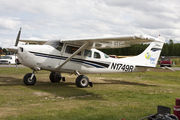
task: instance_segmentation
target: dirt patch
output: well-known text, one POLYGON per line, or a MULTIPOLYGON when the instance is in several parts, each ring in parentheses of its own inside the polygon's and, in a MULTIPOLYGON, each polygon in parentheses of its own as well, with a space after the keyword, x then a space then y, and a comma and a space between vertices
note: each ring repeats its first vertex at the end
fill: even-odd
POLYGON ((33 92, 34 95, 41 96, 50 96, 51 94, 50 93, 40 92, 33 92))
POLYGON ((82 96, 73 96, 68 98, 68 99, 72 99, 79 98, 91 97, 93 95, 86 95, 82 96))
POLYGON ((5 107, 7 108, 0 108, 0 112, 1 110, 0 115, 1 118, 4 117, 12 115, 18 115, 18 109, 16 108, 9 108, 5 107))

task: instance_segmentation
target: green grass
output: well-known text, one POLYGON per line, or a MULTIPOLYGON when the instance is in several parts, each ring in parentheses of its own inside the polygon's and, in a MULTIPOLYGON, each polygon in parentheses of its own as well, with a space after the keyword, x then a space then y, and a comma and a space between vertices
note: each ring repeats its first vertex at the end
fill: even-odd
POLYGON ((46 71, 41 71, 36 75, 37 79, 37 83, 33 86, 24 86, 22 79, 26 73, 30 73, 33 71, 28 68, 18 68, 18 72, 15 68, 0 68, 0 119, 9 120, 22 120, 26 119, 39 120, 51 120, 49 119, 58 120, 60 119, 65 120, 90 120, 94 119, 101 120, 121 120, 123 117, 127 120, 136 120, 157 112, 157 106, 160 105, 166 106, 171 108, 172 110, 175 103, 175 99, 180 97, 180 91, 179 93, 180 83, 180 71, 173 72, 169 73, 159 73, 155 72, 137 73, 115 74, 93 75, 87 75, 93 83, 93 87, 83 88, 77 88, 75 84, 75 80, 77 76, 73 75, 65 74, 61 74, 66 77, 66 82, 62 83, 50 83, 49 76, 50 72, 46 71))

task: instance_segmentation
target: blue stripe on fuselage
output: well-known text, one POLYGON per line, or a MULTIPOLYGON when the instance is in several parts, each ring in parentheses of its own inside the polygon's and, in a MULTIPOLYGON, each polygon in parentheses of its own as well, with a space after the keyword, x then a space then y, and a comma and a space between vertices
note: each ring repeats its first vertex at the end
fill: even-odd
MULTIPOLYGON (((108 68, 110 64, 103 63, 92 61, 75 58, 73 58, 69 61, 80 63, 81 63, 92 66, 98 68, 108 68)), ((65 60, 69 57, 60 56, 52 55, 48 54, 40 53, 30 51, 28 52, 32 53, 37 56, 42 57, 50 58, 62 60, 65 60)))

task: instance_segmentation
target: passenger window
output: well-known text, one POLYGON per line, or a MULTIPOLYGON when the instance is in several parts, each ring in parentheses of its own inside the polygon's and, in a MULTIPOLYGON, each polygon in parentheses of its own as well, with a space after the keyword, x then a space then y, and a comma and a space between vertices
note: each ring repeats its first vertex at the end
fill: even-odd
POLYGON ((98 52, 94 52, 94 58, 96 58, 100 59, 101 57, 99 53, 98 52))
MULTIPOLYGON (((73 54, 76 50, 80 49, 78 47, 68 46, 67 45, 66 50, 65 52, 71 54, 73 54)), ((81 55, 81 52, 80 52, 76 55, 81 55)))
POLYGON ((60 51, 62 50, 63 45, 64 44, 60 42, 58 47, 56 49, 60 51))
POLYGON ((86 50, 85 48, 84 56, 87 57, 91 57, 92 53, 92 51, 90 50, 86 50))

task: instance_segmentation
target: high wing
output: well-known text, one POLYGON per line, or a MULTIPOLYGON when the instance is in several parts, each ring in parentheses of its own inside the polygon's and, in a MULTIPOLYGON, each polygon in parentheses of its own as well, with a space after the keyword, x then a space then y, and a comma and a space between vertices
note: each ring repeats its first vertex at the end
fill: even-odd
POLYGON ((87 38, 71 39, 63 39, 59 40, 63 43, 67 43, 72 44, 82 45, 88 42, 89 43, 87 47, 92 48, 102 49, 105 48, 119 48, 128 47, 133 44, 135 44, 151 42, 157 41, 158 42, 164 42, 159 39, 151 36, 146 35, 142 35, 136 34, 134 35, 117 36, 111 37, 107 37, 91 38, 87 38))
MULTIPOLYGON (((80 46, 86 43, 88 43, 87 47, 90 48, 95 48, 99 49, 108 48, 120 48, 129 47, 130 45, 144 43, 157 41, 162 42, 164 42, 154 37, 146 35, 134 34, 136 35, 127 35, 121 36, 105 37, 88 38, 84 38, 68 39, 63 39, 59 40, 63 43, 66 43, 80 45, 80 46)), ((49 40, 18 40, 21 42, 32 43, 36 43, 40 45, 41 45, 47 42, 49 40)))
POLYGON ((35 43, 41 45, 47 42, 49 40, 18 40, 21 42, 31 43, 35 43))

